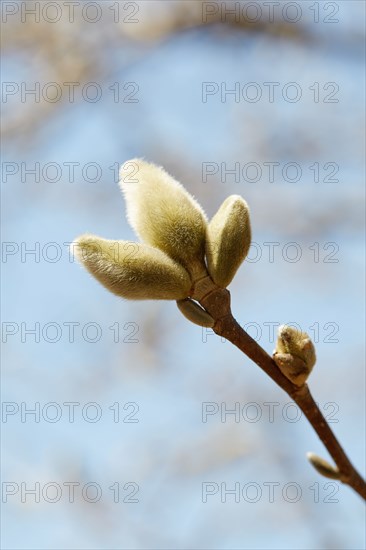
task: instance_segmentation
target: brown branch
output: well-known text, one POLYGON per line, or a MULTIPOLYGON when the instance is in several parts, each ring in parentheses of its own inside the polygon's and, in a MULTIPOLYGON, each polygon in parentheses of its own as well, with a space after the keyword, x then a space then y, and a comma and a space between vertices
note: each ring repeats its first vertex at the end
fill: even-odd
POLYGON ((213 328, 214 332, 230 341, 244 353, 264 371, 270 378, 290 396, 302 411, 330 454, 338 468, 340 481, 350 486, 362 497, 366 500, 366 483, 351 463, 313 398, 306 383, 300 387, 295 385, 283 375, 267 352, 252 338, 245 332, 232 315, 230 305, 230 294, 228 290, 217 287, 209 277, 205 277, 196 283, 192 297, 198 301, 215 320, 213 328))

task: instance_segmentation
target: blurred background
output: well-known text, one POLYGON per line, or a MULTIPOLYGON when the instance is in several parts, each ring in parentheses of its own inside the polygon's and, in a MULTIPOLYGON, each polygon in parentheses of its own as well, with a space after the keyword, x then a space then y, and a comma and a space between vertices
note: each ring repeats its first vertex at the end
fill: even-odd
POLYGON ((184 184, 211 217, 228 194, 241 194, 250 204, 254 246, 230 287, 233 312, 240 324, 271 354, 278 324, 297 323, 316 343, 318 361, 310 380, 310 390, 360 473, 365 473, 364 308, 364 42, 364 3, 352 0, 337 2, 218 2, 148 0, 134 2, 2 2, 2 253, 2 400, 3 549, 49 549, 360 549, 364 547, 364 507, 359 497, 349 489, 319 476, 305 460, 307 450, 329 458, 312 430, 286 396, 259 369, 229 343, 185 320, 173 302, 128 302, 111 295, 71 259, 67 244, 85 231, 111 239, 136 240, 125 218, 125 205, 117 184, 119 164, 139 156, 161 165, 184 184))

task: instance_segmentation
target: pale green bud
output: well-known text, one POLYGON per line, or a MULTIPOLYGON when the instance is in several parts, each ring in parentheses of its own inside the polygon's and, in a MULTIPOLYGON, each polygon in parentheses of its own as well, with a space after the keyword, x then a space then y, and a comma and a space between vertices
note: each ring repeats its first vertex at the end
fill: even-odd
POLYGON ((214 326, 215 322, 209 313, 205 310, 197 303, 191 299, 187 298, 187 299, 177 301, 177 305, 182 314, 189 320, 194 323, 200 326, 205 327, 211 328, 214 326))
POLYGON ((188 269, 191 273, 197 270, 197 263, 204 265, 204 246, 207 221, 205 215, 200 206, 181 184, 174 179, 162 168, 139 159, 135 159, 125 163, 120 169, 120 184, 125 196, 127 207, 127 216, 130 224, 143 241, 160 249, 188 269))
POLYGON ((206 244, 206 258, 209 272, 215 283, 221 287, 226 288, 230 283, 239 267, 245 258, 249 250, 251 242, 251 230, 248 205, 239 195, 231 195, 222 204, 208 225, 206 244))
POLYGON ((73 244, 74 255, 80 262, 99 282, 116 295, 130 299, 171 299, 175 300, 182 299, 188 296, 192 284, 188 273, 182 266, 171 259, 164 252, 144 244, 125 241, 115 241, 103 239, 92 235, 82 235, 73 244))
POLYGON ((283 374, 297 386, 302 386, 306 381, 316 361, 316 355, 314 346, 310 338, 306 333, 289 326, 283 325, 278 328, 278 338, 273 357, 276 364, 283 374))
POLYGON ((328 478, 333 479, 340 479, 340 473, 338 469, 334 467, 329 463, 325 460, 314 453, 308 451, 307 456, 309 461, 316 470, 322 475, 328 478))

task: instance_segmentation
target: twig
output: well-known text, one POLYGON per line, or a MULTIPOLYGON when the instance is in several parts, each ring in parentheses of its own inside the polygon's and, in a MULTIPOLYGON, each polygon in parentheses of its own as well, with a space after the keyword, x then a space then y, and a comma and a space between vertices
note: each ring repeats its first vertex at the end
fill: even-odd
POLYGON ((213 318, 215 322, 213 329, 215 333, 225 338, 234 344, 254 362, 280 387, 294 400, 306 417, 333 459, 338 468, 340 481, 350 486, 362 497, 366 500, 366 483, 351 463, 313 398, 307 385, 297 386, 284 376, 268 353, 240 326, 232 315, 230 304, 230 294, 228 290, 217 287, 209 277, 203 277, 195 286, 193 297, 198 301, 213 318))

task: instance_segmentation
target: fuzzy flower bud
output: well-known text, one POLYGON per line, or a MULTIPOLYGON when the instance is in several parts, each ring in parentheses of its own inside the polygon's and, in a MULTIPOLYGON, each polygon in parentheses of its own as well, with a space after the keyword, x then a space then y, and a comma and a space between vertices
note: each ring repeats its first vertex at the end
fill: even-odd
POLYGON ((299 331, 289 326, 283 325, 278 328, 278 338, 273 357, 276 364, 283 374, 294 384, 301 387, 306 381, 316 361, 315 349, 313 344, 307 333, 299 331))
POLYGON ((120 169, 120 185, 124 193, 127 205, 127 217, 132 227, 143 241, 163 251, 186 268, 194 276, 201 271, 200 265, 204 267, 204 250, 206 227, 206 217, 200 206, 181 184, 174 179, 162 168, 139 159, 135 159, 125 163, 120 169))
POLYGON ((236 272, 248 253, 251 242, 251 231, 248 205, 239 195, 231 195, 222 204, 217 212, 208 225, 206 245, 206 256, 209 273, 216 284, 224 288, 228 286, 232 280, 236 272))
POLYGON ((163 252, 150 246, 144 244, 125 241, 115 241, 103 239, 92 235, 82 235, 73 244, 74 254, 81 264, 104 286, 110 291, 119 296, 130 299, 165 299, 179 300, 187 297, 191 287, 191 280, 186 270, 179 264, 175 262, 163 252))

